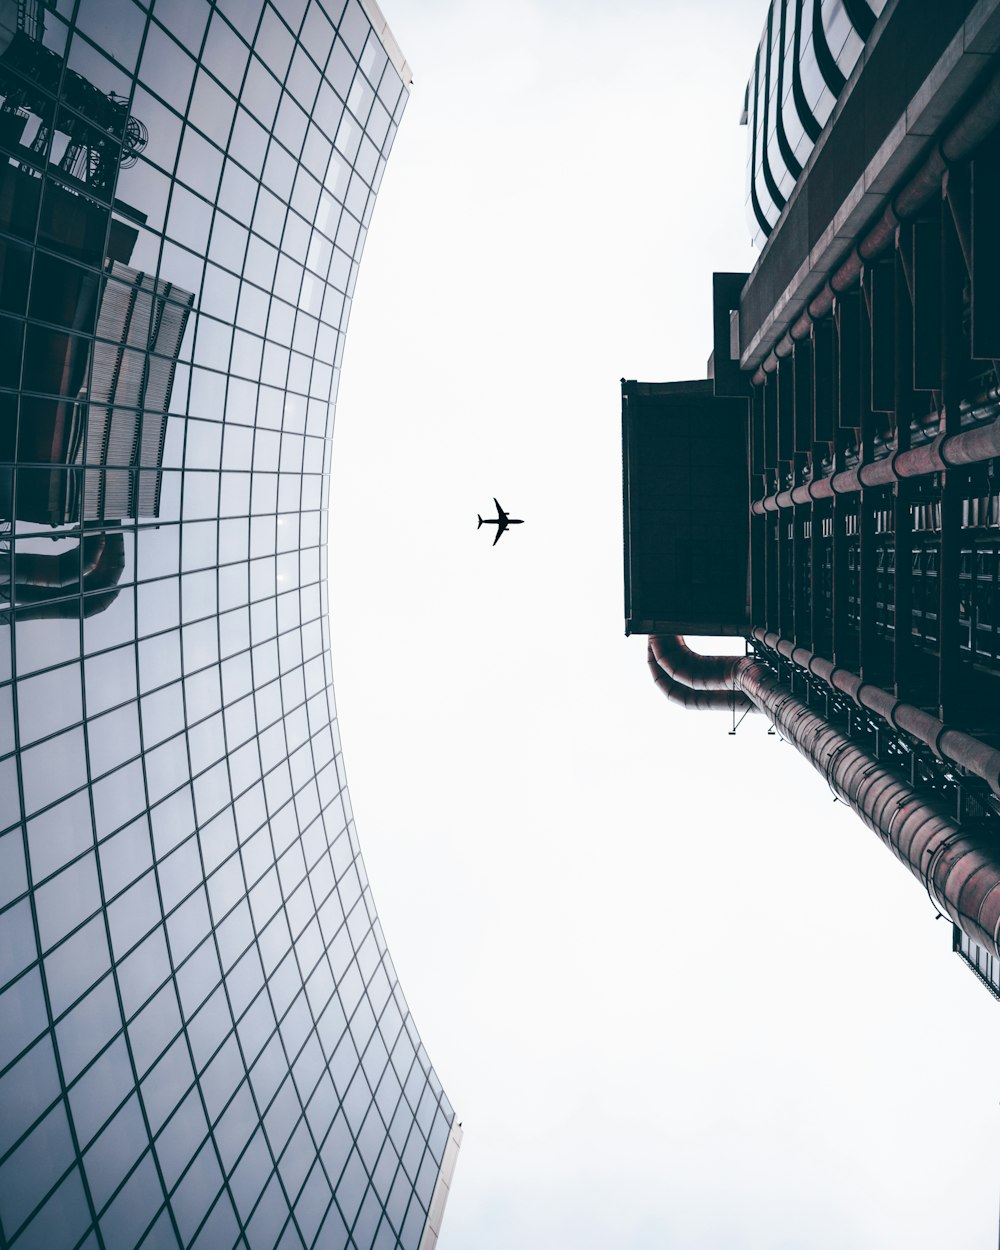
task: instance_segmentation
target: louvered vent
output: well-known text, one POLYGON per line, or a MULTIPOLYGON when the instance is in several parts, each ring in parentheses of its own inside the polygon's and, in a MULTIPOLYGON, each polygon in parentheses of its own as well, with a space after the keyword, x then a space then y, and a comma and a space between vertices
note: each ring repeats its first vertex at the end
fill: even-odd
POLYGON ((75 463, 86 465, 82 519, 99 520, 158 516, 167 412, 179 351, 194 298, 191 293, 114 261, 110 262, 101 301, 89 373, 90 394, 86 420, 86 447, 79 450, 75 463))

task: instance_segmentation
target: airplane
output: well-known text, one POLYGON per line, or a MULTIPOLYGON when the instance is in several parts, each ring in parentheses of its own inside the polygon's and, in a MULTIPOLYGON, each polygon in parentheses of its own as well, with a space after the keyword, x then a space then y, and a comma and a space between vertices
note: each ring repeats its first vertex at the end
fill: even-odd
POLYGON ((477 515, 478 522, 477 529, 484 524, 492 524, 498 527, 496 536, 492 545, 496 545, 501 535, 507 530, 510 525, 522 524, 523 520, 511 518, 504 511, 495 497, 494 500, 498 515, 496 520, 489 519, 484 521, 481 515, 477 515))

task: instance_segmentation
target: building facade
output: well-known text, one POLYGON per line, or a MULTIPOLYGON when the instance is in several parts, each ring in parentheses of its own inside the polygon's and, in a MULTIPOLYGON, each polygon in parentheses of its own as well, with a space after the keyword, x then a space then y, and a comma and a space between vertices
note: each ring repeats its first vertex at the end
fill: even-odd
POLYGON ((658 685, 678 704, 763 711, 926 887, 936 908, 954 921, 954 948, 996 993, 1000 910, 1000 234, 1000 7, 995 0, 958 0, 943 6, 916 0, 773 0, 747 92, 744 120, 749 124, 748 213, 762 251, 752 274, 715 274, 713 344, 708 383, 623 384, 627 628, 651 635, 649 661, 658 685), (667 498, 687 463, 688 530, 709 531, 733 499, 711 457, 661 456, 668 472, 629 450, 669 424, 712 431, 730 476, 734 456, 748 485, 741 524, 724 526, 740 554, 714 602, 731 604, 712 629, 699 628, 707 568, 657 577, 649 552, 667 549, 667 498), (703 662, 683 645, 684 632, 743 634, 749 645, 745 660, 703 662), (742 404, 743 437, 729 435, 733 403, 742 404))
POLYGON ((345 782, 333 692, 326 598, 326 539, 333 410, 357 269, 382 174, 408 94, 409 70, 373 0, 0 0, 0 1245, 28 1247, 343 1247, 417 1250, 434 1245, 461 1132, 409 1014, 371 900, 345 782))

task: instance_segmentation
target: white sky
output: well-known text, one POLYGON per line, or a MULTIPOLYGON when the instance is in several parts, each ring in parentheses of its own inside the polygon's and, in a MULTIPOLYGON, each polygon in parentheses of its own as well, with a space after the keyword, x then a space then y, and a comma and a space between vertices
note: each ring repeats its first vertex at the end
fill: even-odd
POLYGON ((1000 1008, 959 962, 922 889, 789 748, 748 720, 733 739, 725 717, 700 717, 669 707, 648 677, 644 639, 623 637, 619 377, 661 380, 703 376, 710 347, 711 271, 752 266, 743 211, 745 130, 736 125, 766 1, 382 0, 416 80, 372 223, 348 338, 334 450, 331 588, 335 677, 353 806, 382 924, 419 1029, 465 1130, 440 1250, 828 1250, 979 1250, 996 1244, 1000 1080, 994 1071, 1000 1008), (524 523, 491 549, 492 532, 474 525, 495 496, 524 523))

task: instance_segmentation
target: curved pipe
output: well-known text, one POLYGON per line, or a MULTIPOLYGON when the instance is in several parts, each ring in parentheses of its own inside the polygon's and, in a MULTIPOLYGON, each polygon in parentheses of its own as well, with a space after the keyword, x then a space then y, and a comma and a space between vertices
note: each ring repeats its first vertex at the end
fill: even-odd
POLYGON ((50 619, 88 617, 106 610, 119 594, 119 583, 125 568, 124 539, 121 530, 86 536, 82 543, 82 566, 80 549, 55 555, 27 553, 16 556, 14 567, 15 580, 10 588, 18 620, 50 619))
POLYGON ((654 653, 653 639, 650 639, 647 654, 647 662, 655 683, 669 701, 690 711, 728 711, 734 708, 738 710, 757 710, 751 700, 731 686, 725 689, 694 689, 676 680, 661 667, 654 653))
POLYGON ((834 793, 864 821, 923 884, 935 905, 946 914, 973 940, 994 954, 1000 956, 1000 850, 991 834, 964 831, 942 807, 923 798, 862 747, 843 734, 779 683, 766 667, 748 657, 737 664, 736 683, 764 713, 780 733, 824 776, 834 793))
POLYGON ((692 690, 705 691, 724 691, 731 694, 734 688, 734 679, 737 662, 741 657, 703 656, 690 649, 681 635, 654 635, 649 638, 649 648, 661 669, 675 682, 692 690))
POLYGON ((73 549, 52 555, 30 552, 18 553, 15 566, 16 583, 19 587, 62 588, 78 586, 95 572, 106 557, 107 537, 103 532, 86 536, 73 549))
POLYGON ((1000 123, 1000 69, 997 69, 978 98, 932 149, 916 172, 890 199, 877 221, 866 232, 848 257, 807 303, 807 311, 795 322, 756 370, 752 378, 754 385, 761 385, 767 374, 775 372, 780 355, 788 355, 793 342, 808 338, 811 322, 830 312, 835 294, 842 293, 857 282, 863 262, 869 262, 893 244, 897 225, 915 215, 938 189, 947 166, 967 158, 1000 123))

